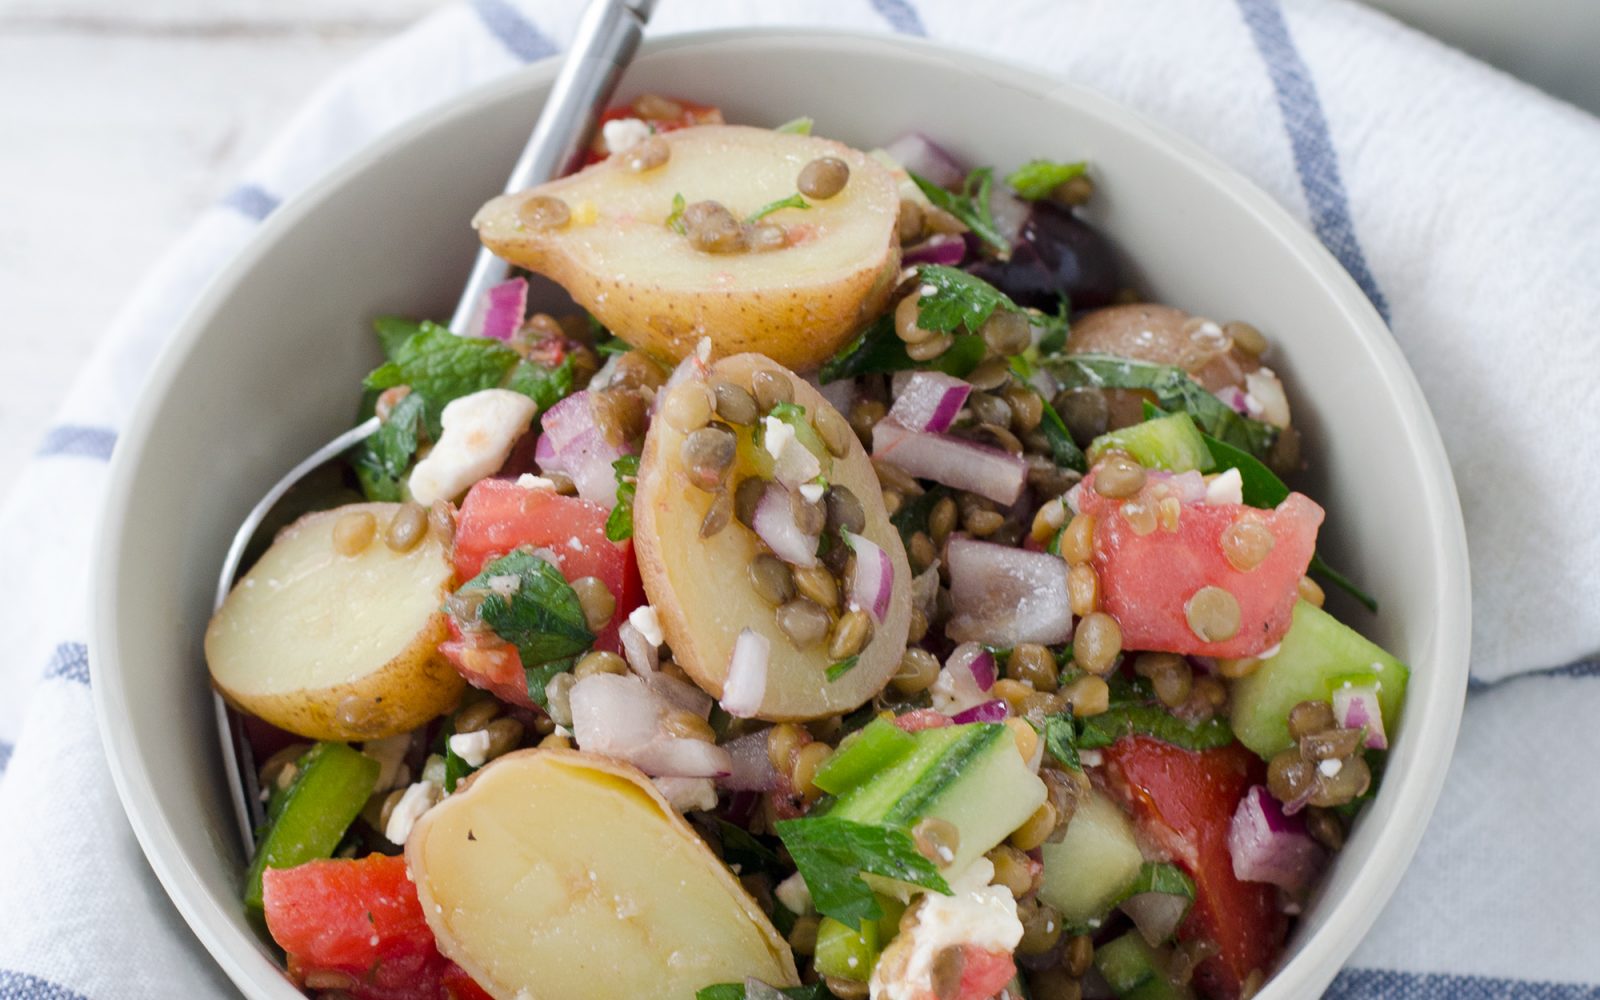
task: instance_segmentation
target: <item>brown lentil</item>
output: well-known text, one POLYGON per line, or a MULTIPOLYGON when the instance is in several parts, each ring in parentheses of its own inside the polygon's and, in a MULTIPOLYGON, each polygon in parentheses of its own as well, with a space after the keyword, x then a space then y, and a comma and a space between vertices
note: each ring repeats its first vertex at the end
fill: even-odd
POLYGON ((908 630, 907 641, 911 643, 919 642, 926 636, 929 626, 929 622, 925 613, 919 608, 912 608, 910 623, 908 630))
POLYGON ((562 726, 570 726, 573 722, 570 703, 570 693, 577 679, 573 674, 564 672, 556 675, 547 683, 545 690, 548 714, 553 721, 562 726))
POLYGON ((1018 915, 1023 927, 1023 934, 1017 947, 1018 952, 1025 955, 1041 955, 1053 949, 1062 937, 1062 924, 1059 912, 1047 904, 1032 899, 1018 906, 1018 915))
POLYGON ((997 446, 1013 455, 1021 455, 1024 449, 1020 440, 1005 425, 985 422, 974 428, 977 433, 987 436, 993 440, 997 446))
POLYGON ((813 501, 806 499, 804 495, 797 490, 789 495, 792 516, 796 525, 802 533, 809 535, 819 535, 826 526, 826 509, 821 500, 813 501))
POLYGON ((1239 679, 1249 676, 1258 670, 1263 661, 1253 657, 1245 657, 1237 659, 1220 659, 1216 661, 1218 673, 1223 677, 1229 679, 1239 679))
POLYGON ((870 995, 869 981, 850 979, 836 976, 824 975, 822 979, 829 992, 840 1000, 866 1000, 870 995))
POLYGON ((981 362, 967 377, 967 381, 978 391, 987 393, 1002 389, 1010 380, 1011 373, 1006 359, 997 357, 981 362))
POLYGON ((616 599, 604 582, 597 578, 590 576, 572 581, 571 586, 575 592, 590 630, 598 632, 610 623, 616 612, 616 599))
POLYGON ((314 969, 305 973, 303 983, 306 989, 317 991, 324 991, 347 990, 356 986, 358 982, 355 977, 347 973, 334 969, 314 969))
POLYGON ((953 499, 947 496, 935 503, 928 516, 928 530, 934 544, 941 547, 956 525, 957 519, 957 505, 953 499))
POLYGON ((986 856, 994 868, 994 880, 996 884, 1004 885, 1016 898, 1020 898, 1032 890, 1033 874, 1029 858, 1022 852, 1008 845, 1000 845, 989 852, 986 856))
POLYGON ((1047 716, 1058 714, 1066 710, 1066 699, 1060 692, 1032 692, 1023 701, 1023 715, 1029 720, 1040 721, 1047 716))
POLYGON ((850 176, 849 166, 837 157, 825 156, 812 160, 803 167, 798 176, 796 185, 799 192, 806 197, 821 200, 831 199, 844 189, 850 176))
POLYGON ((1026 720, 1019 718, 1009 718, 1004 723, 1010 731, 1020 756, 1026 762, 1032 762, 1034 754, 1038 747, 1038 734, 1026 720))
POLYGON ((906 695, 917 694, 931 686, 938 676, 940 668, 939 661, 929 651, 916 647, 909 647, 902 656, 898 669, 891 679, 891 683, 897 692, 906 695))
POLYGON ((865 527, 865 512, 860 500, 848 487, 838 484, 830 486, 824 498, 827 512, 826 529, 833 531, 847 530, 853 533, 861 533, 865 527))
POLYGON ((1108 614, 1097 611, 1083 617, 1076 629, 1073 640, 1073 657, 1075 664, 1090 674, 1101 675, 1108 673, 1115 665, 1121 650, 1122 637, 1120 627, 1116 620, 1108 614))
POLYGON ((694 740, 711 743, 715 743, 716 735, 709 722, 694 712, 682 709, 667 713, 662 720, 662 725, 665 731, 677 738, 694 740))
POLYGON ((912 243, 921 237, 924 226, 924 212, 917 202, 904 198, 899 204, 896 226, 898 240, 902 244, 912 243))
POLYGON ((1193 695, 1191 705, 1197 699, 1213 713, 1227 705, 1228 697, 1228 688, 1220 678, 1207 674, 1201 674, 1193 679, 1193 695))
POLYGON ((1158 699, 1169 708, 1177 708, 1187 702, 1193 689, 1193 673, 1187 662, 1180 659, 1178 663, 1169 668, 1157 672, 1152 678, 1153 688, 1158 699))
POLYGON ((1083 976, 1092 964, 1094 951, 1093 942, 1089 935, 1079 935, 1071 938, 1068 943, 1063 956, 1063 966, 1072 976, 1083 976))
POLYGON ((1019 850, 1030 851, 1041 846, 1055 829, 1058 815, 1053 805, 1047 801, 1040 805, 1030 817, 1018 829, 1011 833, 1008 842, 1019 850))
POLYGON ((1296 749, 1291 748, 1283 751, 1273 757, 1269 763, 1267 781, 1269 792, 1281 802, 1289 802, 1301 797, 1310 791, 1317 777, 1316 765, 1303 759, 1296 749))
POLYGON ((767 412, 777 405, 793 402, 793 388, 788 376, 771 369, 760 369, 752 377, 751 393, 761 412, 767 412))
POLYGON ((1073 515, 1062 536, 1059 548, 1061 557, 1071 565, 1088 563, 1093 557, 1093 545, 1095 520, 1092 515, 1085 513, 1073 515))
POLYGON ((1044 400, 1030 387, 1013 384, 1003 389, 1003 395, 1012 412, 1012 428, 1020 434, 1031 431, 1038 427, 1043 418, 1044 400))
POLYGON ((788 940, 794 951, 800 954, 809 955, 814 953, 815 949, 820 918, 812 913, 798 917, 795 921, 788 936, 788 940))
POLYGON ((852 431, 848 422, 830 405, 823 404, 813 416, 813 425, 830 454, 838 459, 848 454, 852 438, 852 431))
POLYGON ((680 383, 667 393, 661 407, 661 413, 667 424, 680 433, 688 434, 705 426, 711 418, 714 402, 710 391, 705 383, 691 379, 680 383))
POLYGON ((932 565, 937 557, 937 553, 931 538, 925 531, 914 532, 907 550, 912 569, 915 574, 922 572, 932 565))
POLYGON ((887 407, 882 401, 874 399, 860 399, 853 405, 847 419, 859 440, 870 445, 873 427, 887 414, 887 407))
POLYGON ((933 360, 946 352, 953 343, 953 336, 949 333, 940 332, 918 343, 908 343, 906 347, 906 353, 912 360, 921 362, 933 360))
POLYGON ((772 554, 760 553, 752 560, 748 569, 752 587, 765 602, 774 606, 782 604, 793 598, 795 591, 795 584, 790 567, 772 554))
POLYGON ((385 544, 393 551, 402 553, 410 551, 419 544, 427 528, 427 513, 421 506, 412 502, 405 502, 397 509, 385 531, 385 544))
POLYGON ((1036 692, 1024 682, 1012 678, 1001 678, 994 683, 989 692, 992 696, 1004 700, 1014 714, 1022 715, 1027 699, 1036 692))
POLYGON ((912 827, 911 834, 915 847, 920 854, 940 867, 946 867, 953 861, 960 846, 960 831, 955 825, 944 819, 929 816, 922 819, 912 827))
POLYGON ((1303 576, 1298 585, 1298 592, 1299 598, 1314 606, 1319 608, 1323 606, 1325 601, 1325 593, 1322 587, 1308 576, 1303 576))
POLYGON ((1242 353, 1255 357, 1259 357, 1265 354, 1269 346, 1267 339, 1257 327, 1245 321, 1232 321, 1223 325, 1222 330, 1242 353))
POLYGON ((1080 446, 1087 446, 1093 439, 1106 432, 1109 425, 1109 407, 1102 390, 1088 387, 1077 387, 1064 390, 1056 395, 1051 404, 1057 411, 1069 433, 1080 446))
POLYGON ((980 509, 970 512, 963 520, 963 527, 969 534, 979 538, 986 538, 991 536, 1000 529, 1005 522, 1005 517, 998 512, 980 509))
POLYGON ((518 221, 525 227, 538 230, 558 229, 567 225, 571 217, 569 206, 559 198, 543 195, 535 195, 524 200, 517 210, 518 221))
POLYGON ((624 162, 629 170, 635 173, 644 173, 664 166, 670 160, 671 150, 666 141, 659 136, 652 136, 642 142, 638 143, 627 151, 624 162))
POLYGON ((821 791, 814 783, 815 775, 834 751, 824 742, 810 742, 800 747, 794 757, 794 761, 790 774, 791 787, 806 800, 813 801, 821 795, 821 791))
POLYGON ((1345 830, 1342 821, 1336 812, 1318 807, 1310 807, 1306 813, 1307 832, 1316 840, 1331 851, 1337 851, 1343 848, 1345 840, 1345 830))
POLYGON ((1012 416, 1011 407, 1001 396, 982 392, 976 392, 969 395, 966 405, 977 422, 1000 425, 1010 424, 1012 416))
POLYGON ((483 698, 464 707, 457 713, 453 729, 457 733, 470 733, 484 729, 492 720, 501 714, 501 704, 493 697, 483 698))
POLYGON ((755 509, 767 487, 767 481, 755 476, 749 476, 740 481, 734 491, 734 513, 736 518, 747 527, 752 525, 755 509))
POLYGON ((1073 614, 1081 618, 1098 610, 1100 601, 1100 584, 1098 575, 1090 563, 1079 563, 1069 567, 1067 574, 1067 584, 1070 606, 1073 614))
POLYGON ((430 505, 428 513, 429 527, 441 545, 447 548, 453 544, 455 531, 455 518, 454 513, 448 501, 442 500, 436 500, 430 505))
POLYGON ((736 253, 747 249, 746 230, 726 207, 715 201, 700 201, 688 206, 681 217, 687 237, 695 248, 704 252, 720 254, 736 253))
POLYGON ((1238 601, 1232 593, 1220 587, 1208 585, 1197 590, 1185 604, 1185 616, 1190 630, 1204 642, 1219 642, 1232 638, 1239 632, 1241 612, 1238 601))
POLYGON ((1036 1000, 1083 1000, 1082 988, 1078 980, 1063 968, 1050 968, 1045 970, 1030 971, 1026 974, 1029 996, 1036 1000))
POLYGON ((1181 514, 1181 503, 1176 497, 1168 496, 1160 499, 1156 505, 1156 511, 1159 524, 1162 530, 1170 533, 1178 530, 1181 514))
POLYGON ((831 623, 828 612, 814 602, 804 598, 796 598, 781 605, 776 612, 776 621, 779 627, 797 648, 806 649, 820 642, 827 636, 831 623))
POLYGON ((376 519, 371 512, 362 510, 343 513, 335 521, 332 531, 332 541, 334 549, 342 556, 353 557, 366 550, 374 539, 376 532, 376 519))
POLYGON ((629 669, 625 660, 614 652, 592 650, 578 659, 573 668, 573 673, 579 680, 600 674, 626 675, 629 669))
POLYGON ((577 492, 575 482, 564 473, 553 471, 548 471, 543 474, 552 484, 553 492, 565 496, 575 496, 577 492))
POLYGON ((1330 703, 1320 700, 1307 700, 1298 703, 1291 709, 1287 720, 1288 730, 1292 738, 1298 741, 1336 727, 1336 722, 1330 703))
POLYGON ((1308 801, 1310 805, 1327 808, 1345 805, 1366 792, 1371 782, 1371 771, 1365 759, 1358 754, 1346 758, 1340 762, 1341 766, 1335 774, 1328 776, 1317 770, 1312 793, 1308 801))
POLYGON ((965 956, 961 945, 949 945, 940 950, 935 956, 931 964, 930 975, 930 986, 936 1000, 952 1000, 959 995, 961 983, 964 974, 965 956))
POLYGON ((1041 543, 1047 542, 1061 530, 1065 519, 1066 506, 1058 499, 1052 499, 1043 503, 1036 512, 1030 527, 1030 536, 1033 541, 1041 543))
POLYGON ((1006 666, 1006 676, 1022 681, 1038 691, 1053 692, 1057 689, 1058 674, 1055 658, 1048 648, 1038 643, 1024 642, 1016 645, 1007 657, 1006 666))
POLYGON ((1112 499, 1124 499, 1138 493, 1145 483, 1146 475, 1144 468, 1127 455, 1114 453, 1102 460, 1095 471, 1094 480, 1094 490, 1102 496, 1112 499))
POLYGON ((721 486, 727 478, 736 456, 737 444, 735 436, 725 428, 711 424, 694 431, 685 437, 680 447, 680 456, 691 482, 701 490, 712 491, 721 486))
POLYGON ((1076 717, 1088 717, 1102 714, 1109 709, 1109 687, 1104 678, 1090 674, 1076 679, 1061 691, 1076 717))
POLYGON ((811 740, 810 734, 800 725, 793 723, 782 723, 767 729, 767 752, 769 761, 777 772, 787 774, 791 771, 795 752, 811 740))
POLYGON ((731 523, 733 512, 733 500, 729 491, 723 489, 716 492, 706 514, 702 520, 700 531, 700 538, 709 538, 719 533, 731 523))
POLYGON ((1271 552, 1275 543, 1275 538, 1270 529, 1254 515, 1245 515, 1225 529, 1221 538, 1221 548, 1230 565, 1243 573, 1256 568, 1271 552))
POLYGON ((1334 727, 1318 733, 1307 734, 1300 739, 1300 750, 1303 757, 1311 761, 1336 760, 1343 759, 1359 752, 1363 738, 1363 731, 1359 729, 1334 727))
POLYGON ((999 356, 1008 356, 1018 354, 1028 347, 1031 342, 1031 326, 1025 314, 1004 308, 996 309, 982 325, 978 332, 991 352, 999 356))
POLYGON ((901 509, 905 498, 899 491, 885 487, 881 492, 881 498, 887 514, 891 517, 901 509))
POLYGON ((509 717, 500 717, 489 723, 484 730, 488 735, 489 744, 485 752, 485 760, 499 757, 517 748, 521 743, 525 732, 523 724, 519 720, 509 717))
POLYGON ((735 426, 748 426, 754 424, 760 415, 755 399, 746 389, 734 383, 720 380, 712 385, 715 411, 720 418, 735 426))

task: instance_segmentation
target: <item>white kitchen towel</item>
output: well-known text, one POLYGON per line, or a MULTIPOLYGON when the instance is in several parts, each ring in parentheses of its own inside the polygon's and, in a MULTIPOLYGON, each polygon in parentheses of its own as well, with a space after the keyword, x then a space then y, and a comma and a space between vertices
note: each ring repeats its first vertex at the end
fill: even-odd
MULTIPOLYGON (((1600 311, 1600 122, 1346 0, 1031 0, 977 5, 961 0, 663 0, 651 34, 727 25, 818 25, 918 35, 985 52, 1096 89, 1190 136, 1257 182, 1315 230, 1389 320, 1434 409, 1454 466, 1472 549, 1475 620, 1472 689, 1449 781, 1416 862, 1328 997, 1600 999, 1600 865, 1592 851, 1600 820, 1600 539, 1594 499, 1600 489, 1600 338, 1591 329, 1600 311)), ((442 100, 560 50, 578 19, 576 0, 476 0, 441 12, 363 59, 324 89, 233 191, 160 263, 115 323, 0 513, 0 757, 0 1000, 59 1000, 231 995, 232 989, 185 928, 148 871, 115 799, 92 717, 85 598, 93 567, 88 544, 104 487, 107 460, 154 357, 200 291, 276 208, 377 135, 442 100)))

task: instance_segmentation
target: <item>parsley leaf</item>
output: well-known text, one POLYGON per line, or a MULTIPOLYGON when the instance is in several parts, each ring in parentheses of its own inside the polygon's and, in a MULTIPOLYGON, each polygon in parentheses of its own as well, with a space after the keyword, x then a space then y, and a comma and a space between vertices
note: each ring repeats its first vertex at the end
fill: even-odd
POLYGON ((832 682, 836 681, 855 668, 859 660, 859 653, 834 663, 825 670, 827 681, 832 682))
POLYGON ((1077 739, 1073 717, 1064 713, 1047 717, 1042 727, 1037 727, 1043 738, 1046 750, 1058 761, 1072 770, 1081 771, 1082 767, 1077 748, 1077 739))
POLYGON ((1007 184, 1023 199, 1033 201, 1048 198, 1058 186, 1083 174, 1087 168, 1085 162, 1064 163, 1041 159, 1037 159, 1028 162, 1004 178, 1007 184))
POLYGON ((424 401, 420 393, 410 392, 394 406, 387 421, 358 447, 352 461, 363 492, 369 500, 380 502, 397 502, 405 498, 401 481, 420 443, 424 401))
POLYGON ((959 269, 941 265, 921 265, 916 275, 921 284, 921 293, 918 299, 918 326, 923 329, 945 332, 954 332, 962 327, 975 334, 998 308, 1014 313, 1023 311, 1008 296, 984 280, 959 269))
POLYGON ((947 212, 966 225, 980 240, 994 249, 1000 257, 1008 256, 1011 250, 1010 244, 999 230, 993 218, 990 203, 992 183, 992 168, 985 167, 974 170, 966 176, 961 193, 951 192, 908 170, 910 178, 933 205, 947 212))
POLYGON ((541 414, 572 392, 575 384, 575 366, 573 357, 569 354, 554 369, 526 359, 519 361, 513 369, 505 387, 535 400, 541 414))
POLYGON ((514 350, 493 339, 458 337, 441 325, 424 321, 418 330, 395 348, 390 361, 371 372, 364 381, 366 388, 379 391, 405 384, 424 399, 424 422, 430 436, 437 441, 442 429, 440 415, 445 405, 456 398, 484 389, 499 386, 520 359, 514 350))
POLYGON ((639 455, 623 455, 612 463, 617 483, 617 501, 607 518, 605 529, 607 538, 615 543, 633 538, 633 503, 637 486, 636 481, 640 460, 639 455))
POLYGON ((753 223, 782 209, 808 209, 812 207, 802 195, 797 192, 786 198, 774 201, 757 210, 746 218, 745 223, 753 223))
POLYGON ((808 116, 800 116, 778 126, 773 130, 780 133, 803 135, 811 135, 815 120, 808 116))
POLYGON ((664 221, 666 227, 681 235, 686 235, 686 229, 683 218, 687 205, 685 198, 681 193, 675 193, 671 203, 671 211, 664 221))
POLYGON ((485 565, 480 573, 456 592, 477 591, 483 594, 478 610, 478 619, 502 639, 516 647, 528 678, 530 695, 542 706, 546 704, 544 686, 553 675, 571 669, 577 656, 592 646, 595 636, 590 632, 577 594, 554 565, 526 549, 518 549, 485 565))
POLYGON ((885 314, 871 324, 862 335, 823 364, 818 374, 819 380, 825 383, 867 374, 878 374, 917 368, 937 370, 959 377, 967 375, 984 359, 986 348, 981 337, 971 334, 956 334, 951 347, 932 361, 920 362, 911 359, 906 350, 906 345, 895 333, 892 314, 885 314))
POLYGON ((947 895, 952 891, 932 862, 917 851, 909 833, 899 828, 866 824, 829 816, 780 821, 776 830, 791 855, 810 892, 817 910, 859 931, 863 920, 880 918, 883 914, 871 887, 860 877, 863 872, 905 882, 947 895))

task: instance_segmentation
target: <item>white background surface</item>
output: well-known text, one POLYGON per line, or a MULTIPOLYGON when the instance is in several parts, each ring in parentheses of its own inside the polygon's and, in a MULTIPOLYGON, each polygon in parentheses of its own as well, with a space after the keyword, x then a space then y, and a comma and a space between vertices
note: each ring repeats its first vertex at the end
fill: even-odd
MULTIPOLYGON (((314 88, 347 61, 446 1, 429 0, 0 0, 0 429, 0 499, 9 489, 12 471, 36 447, 76 370, 143 273, 199 211, 226 192, 252 157, 314 88)), ((1382 7, 1593 110, 1600 110, 1600 69, 1589 55, 1600 47, 1600 19, 1591 0, 1375 0, 1382 7)))

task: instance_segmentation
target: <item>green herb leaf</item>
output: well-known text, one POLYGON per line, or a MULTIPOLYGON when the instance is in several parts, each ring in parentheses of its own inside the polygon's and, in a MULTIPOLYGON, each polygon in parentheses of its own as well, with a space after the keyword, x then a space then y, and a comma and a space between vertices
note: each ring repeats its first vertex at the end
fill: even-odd
MULTIPOLYGON (((726 983, 704 987, 696 992, 694 1000, 752 1000, 747 995, 746 986, 742 983, 726 983)), ((834 1000, 834 996, 821 982, 809 985, 779 989, 775 991, 791 1000, 834 1000)))
POLYGON ((943 332, 954 332, 963 328, 975 334, 998 308, 1013 312, 1022 312, 1015 302, 988 282, 959 269, 941 265, 922 265, 916 270, 921 289, 918 301, 918 327, 943 332))
POLYGON ((787 134, 811 135, 815 120, 808 116, 801 116, 790 120, 776 127, 774 131, 787 134))
POLYGON ((617 502, 608 516, 605 528, 607 538, 615 543, 633 538, 633 503, 637 486, 636 482, 640 460, 639 456, 629 454, 615 460, 613 466, 617 484, 617 502))
POLYGON ((450 737, 455 734, 455 715, 452 714, 441 728, 437 738, 438 747, 444 758, 445 764, 445 791, 449 793, 455 790, 459 782, 472 773, 476 769, 450 747, 450 737))
POLYGON ((769 203, 747 217, 745 223, 753 223, 780 210, 787 209, 798 209, 805 210, 812 207, 799 192, 785 198, 769 203))
POLYGON ((1063 163, 1042 159, 1035 159, 1018 168, 1004 179, 1020 198, 1031 201, 1048 198, 1057 187, 1083 174, 1086 169, 1086 162, 1063 163))
POLYGON ((1235 738, 1226 720, 1218 717, 1192 725, 1176 717, 1157 705, 1125 703, 1111 707, 1106 713, 1082 719, 1077 744, 1079 750, 1098 749, 1108 746, 1125 736, 1136 734, 1149 736, 1188 750, 1201 751, 1220 748, 1231 744, 1235 738))
POLYGON ((1036 348, 1037 356, 1048 356, 1058 354, 1064 350, 1070 333, 1069 303, 1062 299, 1057 312, 1054 316, 1037 311, 1030 311, 1033 325, 1042 329, 1043 333, 1039 336, 1036 348))
POLYGON ((1327 582, 1348 594, 1372 612, 1377 613, 1379 606, 1377 599, 1324 561, 1320 555, 1314 553, 1309 565, 1309 571, 1321 577, 1327 582))
POLYGON ((992 185, 992 168, 984 167, 972 171, 966 178, 961 193, 951 192, 912 172, 907 172, 912 180, 933 205, 947 212, 966 225, 981 241, 989 246, 1002 258, 1010 254, 1012 248, 993 220, 990 200, 992 185))
POLYGON ((728 865, 739 865, 741 874, 750 874, 757 871, 782 869, 782 861, 773 849, 742 827, 717 817, 713 817, 723 859, 728 865))
POLYGON ((859 653, 834 663, 825 670, 827 681, 832 682, 836 681, 855 668, 859 661, 859 653))
POLYGON ((608 336, 595 344, 595 351, 602 356, 608 356, 626 353, 632 350, 632 345, 618 337, 608 336))
POLYGON ((1062 418, 1050 400, 1045 400, 1040 392, 1040 397, 1043 402, 1042 417, 1039 427, 1049 443, 1053 462, 1059 466, 1080 472, 1087 472, 1087 459, 1083 452, 1077 445, 1066 427, 1062 418))
POLYGON ((418 321, 398 316, 383 316, 374 320, 374 327, 386 359, 394 360, 402 345, 412 337, 421 332, 424 324, 418 321))
POLYGON ((1078 753, 1077 740, 1073 716, 1063 714, 1046 717, 1042 728, 1036 726, 1044 740, 1046 751, 1059 762, 1072 770, 1081 771, 1082 767, 1078 753))
POLYGON ((526 549, 519 549, 486 564, 478 575, 458 589, 458 594, 477 590, 482 596, 477 618, 500 638, 516 647, 528 678, 530 696, 542 706, 546 705, 544 686, 554 674, 570 670, 577 656, 586 651, 594 642, 577 595, 555 566, 526 549))
POLYGON ((943 486, 935 486, 919 496, 906 501, 899 510, 891 518, 891 522, 898 530, 902 538, 903 544, 909 548, 912 539, 918 532, 927 530, 928 519, 933 507, 940 499, 951 494, 950 490, 943 486))
POLYGON ((877 919, 883 915, 872 888, 860 877, 863 872, 912 884, 947 895, 951 890, 932 862, 917 851, 910 835, 903 829, 859 823, 835 817, 824 816, 778 822, 776 831, 789 851, 810 892, 817 910, 859 931, 863 919, 877 919))
POLYGON ((1040 357, 1040 365, 1057 377, 1065 387, 1086 386, 1101 388, 1145 389, 1154 393, 1161 407, 1169 411, 1179 409, 1189 413, 1203 431, 1258 458, 1264 458, 1277 438, 1278 430, 1271 425, 1242 416, 1178 368, 1101 354, 1040 357))
POLYGON ((686 235, 686 228, 682 218, 687 206, 685 198, 681 193, 675 193, 671 203, 671 211, 663 223, 668 228, 681 235, 686 235))
POLYGON ((573 391, 575 379, 575 367, 574 360, 569 354, 553 369, 529 360, 520 360, 511 372, 506 388, 529 397, 536 402, 542 414, 573 391))
POLYGON ((430 322, 422 322, 417 332, 396 347, 390 361, 371 372, 363 382, 367 388, 380 391, 400 385, 408 385, 424 399, 424 421, 430 437, 437 440, 442 430, 440 416, 445 405, 455 399, 483 389, 500 386, 519 359, 515 351, 495 339, 456 337, 446 328, 430 322))
POLYGON ((877 374, 912 369, 925 369, 941 371, 959 377, 965 377, 984 359, 986 348, 981 337, 969 334, 959 334, 955 336, 951 347, 938 357, 926 362, 913 361, 905 351, 906 344, 895 334, 892 314, 885 314, 871 324, 864 333, 823 365, 819 372, 819 381, 826 383, 867 374, 877 374))
POLYGON ((1170 863, 1147 862, 1142 865, 1134 882, 1126 894, 1126 898, 1149 892, 1179 896, 1192 901, 1195 897, 1196 889, 1193 880, 1181 869, 1170 863))
POLYGON ((422 396, 413 390, 394 406, 387 421, 356 449, 352 460, 358 479, 367 498, 375 502, 399 502, 405 495, 402 481, 421 440, 421 426, 425 405, 422 396))

